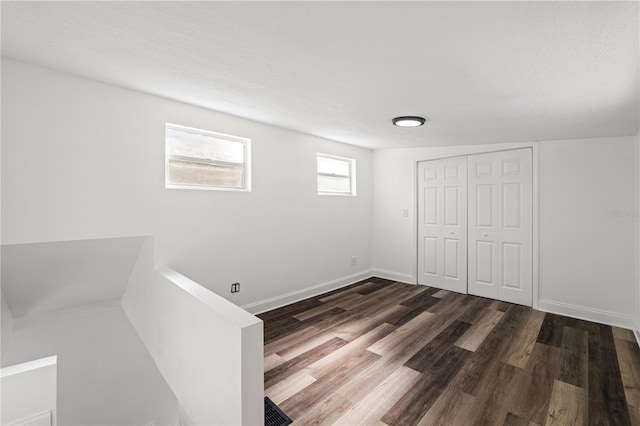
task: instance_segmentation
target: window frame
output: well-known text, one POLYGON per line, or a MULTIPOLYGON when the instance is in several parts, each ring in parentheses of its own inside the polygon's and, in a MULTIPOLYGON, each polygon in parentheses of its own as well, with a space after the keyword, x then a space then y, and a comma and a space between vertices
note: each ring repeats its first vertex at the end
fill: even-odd
POLYGON ((173 123, 165 122, 165 189, 172 189, 205 190, 235 192, 251 192, 251 139, 207 130, 173 123), (204 136, 209 136, 233 142, 240 143, 243 145, 243 149, 244 163, 238 163, 228 162, 199 157, 194 157, 175 155, 169 153, 167 143, 167 131, 170 129, 198 134, 204 136), (169 162, 171 159, 195 163, 214 165, 239 167, 243 167, 243 187, 239 188, 208 185, 200 185, 173 183, 169 181, 169 162))
POLYGON ((320 196, 337 196, 356 197, 356 159, 327 154, 318 152, 316 156, 316 174, 317 194, 320 196), (330 177, 349 178, 350 191, 348 192, 320 191, 318 180, 319 177, 330 177), (319 157, 347 162, 349 166, 349 175, 344 175, 329 173, 321 173, 318 169, 318 159, 319 157))

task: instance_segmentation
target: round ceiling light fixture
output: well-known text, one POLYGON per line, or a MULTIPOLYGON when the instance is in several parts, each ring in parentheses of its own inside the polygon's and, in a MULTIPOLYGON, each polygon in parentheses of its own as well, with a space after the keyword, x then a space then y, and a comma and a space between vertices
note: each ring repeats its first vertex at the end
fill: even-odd
POLYGON ((394 118, 392 121, 395 126, 402 127, 417 127, 421 126, 426 122, 425 118, 416 116, 403 116, 394 118))

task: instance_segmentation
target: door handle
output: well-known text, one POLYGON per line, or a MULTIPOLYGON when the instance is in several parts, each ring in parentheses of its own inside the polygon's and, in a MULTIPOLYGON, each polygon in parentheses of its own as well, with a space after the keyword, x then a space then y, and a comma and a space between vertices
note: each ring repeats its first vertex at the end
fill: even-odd
POLYGON ((488 237, 488 233, 483 233, 484 238, 485 237, 488 237))

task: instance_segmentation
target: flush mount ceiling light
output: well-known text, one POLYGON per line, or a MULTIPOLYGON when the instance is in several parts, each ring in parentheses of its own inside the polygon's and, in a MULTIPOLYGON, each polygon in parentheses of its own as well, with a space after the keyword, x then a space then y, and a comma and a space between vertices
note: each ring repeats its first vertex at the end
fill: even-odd
POLYGON ((425 118, 416 116, 403 116, 394 118, 392 121, 395 126, 402 127, 417 127, 422 126, 425 122, 425 118))

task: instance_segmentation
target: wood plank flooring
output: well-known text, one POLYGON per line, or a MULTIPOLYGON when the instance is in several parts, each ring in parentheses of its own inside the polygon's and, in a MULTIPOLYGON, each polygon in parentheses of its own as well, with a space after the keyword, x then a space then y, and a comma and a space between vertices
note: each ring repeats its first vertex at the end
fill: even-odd
POLYGON ((640 350, 631 331, 541 312, 517 305, 425 287, 404 284, 372 277, 357 284, 258 315, 265 322, 265 393, 294 420, 294 425, 529 425, 640 425, 640 350))

